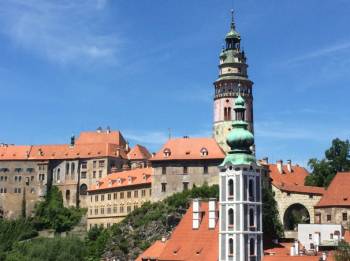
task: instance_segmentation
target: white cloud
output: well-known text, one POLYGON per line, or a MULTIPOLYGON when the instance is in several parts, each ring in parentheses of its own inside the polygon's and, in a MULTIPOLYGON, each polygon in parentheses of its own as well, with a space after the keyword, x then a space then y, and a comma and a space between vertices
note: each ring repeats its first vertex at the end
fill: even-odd
POLYGON ((0 32, 12 40, 15 45, 53 61, 62 64, 74 63, 75 64, 83 64, 99 62, 114 62, 116 59, 117 50, 121 42, 120 38, 114 33, 101 34, 99 29, 102 26, 103 18, 101 20, 101 9, 105 8, 107 1, 99 0, 78 0, 70 1, 66 0, 58 1, 32 0, 4 0, 0 2, 0 32))

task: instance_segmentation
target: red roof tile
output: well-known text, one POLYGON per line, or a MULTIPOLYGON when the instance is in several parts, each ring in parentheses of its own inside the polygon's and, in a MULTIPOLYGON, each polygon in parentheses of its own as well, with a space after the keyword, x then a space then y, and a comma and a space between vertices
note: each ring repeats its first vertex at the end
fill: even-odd
POLYGON ((125 146, 125 140, 119 131, 89 131, 85 132, 81 132, 79 136, 74 143, 79 144, 83 144, 102 143, 107 143, 116 144, 121 146, 125 146))
POLYGON ((350 207, 350 191, 349 187, 350 183, 350 172, 338 172, 327 189, 324 195, 315 207, 324 207, 339 206, 350 207))
POLYGON ((135 261, 142 261, 142 258, 153 260, 157 260, 160 255, 164 249, 167 243, 167 241, 160 241, 158 240, 141 254, 135 261))
POLYGON ((151 153, 147 150, 147 148, 141 145, 137 144, 135 147, 130 150, 130 151, 127 155, 129 160, 146 160, 151 158, 152 157, 151 153))
MULTIPOLYGON (((178 225, 173 232, 163 249, 156 259, 162 261, 190 260, 193 261, 210 261, 217 260, 218 254, 218 222, 216 225, 215 229, 208 229, 209 221, 208 216, 208 202, 201 202, 201 211, 203 211, 202 220, 199 229, 192 229, 192 207, 190 207, 178 225)), ((143 257, 147 257, 147 253, 145 252, 139 256, 139 261, 143 257)), ((156 246, 152 247, 152 251, 154 251, 156 246)))
POLYGON ((223 159, 225 156, 225 154, 221 148, 213 138, 174 138, 176 139, 171 139, 167 141, 151 160, 151 161, 168 160, 189 160, 212 159, 223 159), (202 149, 206 149, 208 151, 208 155, 204 156, 201 154, 202 149), (165 156, 164 151, 169 149, 170 153, 170 156, 165 156))
POLYGON ((92 185, 90 190, 88 191, 98 191, 107 189, 138 185, 143 184, 151 184, 152 180, 152 175, 153 171, 152 168, 136 168, 138 169, 134 169, 126 171, 112 173, 103 178, 98 181, 98 187, 96 183, 96 185, 92 185))
POLYGON ((324 188, 317 187, 311 186, 304 186, 305 178, 309 175, 308 171, 304 168, 297 165, 291 166, 291 172, 288 170, 287 165, 283 165, 282 169, 282 173, 280 173, 277 167, 277 164, 266 164, 269 170, 269 174, 271 179, 274 186, 284 191, 290 192, 303 193, 314 194, 318 194, 322 195, 325 191, 324 188))

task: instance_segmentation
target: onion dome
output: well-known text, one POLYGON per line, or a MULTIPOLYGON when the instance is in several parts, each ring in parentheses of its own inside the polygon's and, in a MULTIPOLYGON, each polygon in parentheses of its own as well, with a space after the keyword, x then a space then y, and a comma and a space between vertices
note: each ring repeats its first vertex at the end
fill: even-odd
POLYGON ((227 33, 225 38, 226 40, 231 39, 235 39, 240 40, 240 35, 236 30, 234 19, 234 14, 233 10, 231 10, 232 16, 230 31, 227 33))
POLYGON ((247 130, 248 123, 247 123, 244 118, 246 108, 244 99, 239 95, 235 101, 235 120, 232 125, 232 129, 229 133, 226 141, 231 149, 228 153, 221 165, 222 166, 229 164, 235 165, 240 164, 249 164, 256 161, 251 148, 254 144, 254 136, 251 132, 247 130))

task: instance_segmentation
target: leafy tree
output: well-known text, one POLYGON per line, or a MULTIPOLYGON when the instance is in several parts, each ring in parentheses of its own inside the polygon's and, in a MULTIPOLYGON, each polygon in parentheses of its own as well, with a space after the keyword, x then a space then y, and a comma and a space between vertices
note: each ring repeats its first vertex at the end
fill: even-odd
POLYGON ((311 175, 308 176, 305 180, 305 185, 314 186, 327 187, 335 176, 337 172, 348 171, 350 170, 350 145, 349 140, 343 141, 337 138, 332 141, 332 145, 329 149, 325 151, 325 158, 320 160, 313 158, 309 160, 308 164, 312 171, 311 175))
POLYGON ((350 260, 350 247, 349 243, 348 243, 344 241, 340 242, 336 251, 335 252, 334 256, 336 261, 346 261, 350 260))
POLYGON ((278 214, 277 203, 274 198, 273 191, 269 188, 263 188, 262 191, 263 210, 262 215, 263 229, 265 245, 270 243, 273 239, 277 239, 283 236, 283 227, 279 219, 278 214))
POLYGON ((80 220, 85 211, 84 209, 68 208, 64 207, 62 194, 57 187, 52 187, 48 193, 44 201, 37 204, 35 210, 35 214, 33 220, 34 224, 38 230, 51 228, 59 232, 69 231, 73 226, 77 224, 80 220))
POLYGON ((85 243, 87 248, 87 255, 89 260, 100 260, 101 257, 105 249, 107 242, 110 238, 111 232, 110 234, 110 230, 104 229, 101 227, 93 227, 93 228, 89 230, 85 243))

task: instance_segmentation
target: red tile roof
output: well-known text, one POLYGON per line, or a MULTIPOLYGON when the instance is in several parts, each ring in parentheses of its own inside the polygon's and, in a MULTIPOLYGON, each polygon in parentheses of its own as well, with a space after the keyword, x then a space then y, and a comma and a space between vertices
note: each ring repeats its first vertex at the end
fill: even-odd
MULTIPOLYGON (((158 256, 156 260, 163 261, 191 260, 192 261, 210 261, 217 260, 218 256, 218 236, 219 228, 217 223, 215 229, 209 229, 208 226, 209 221, 208 216, 208 202, 201 202, 201 211, 203 211, 202 220, 199 229, 192 229, 192 207, 190 207, 178 225, 173 232, 163 249, 158 256)), ((142 258, 147 257, 147 252, 143 252, 137 260, 142 260, 142 258)), ((156 246, 153 245, 150 251, 155 251, 156 246)))
POLYGON ((139 168, 126 171, 112 173, 103 178, 98 181, 98 184, 92 185, 90 191, 98 191, 107 189, 116 188, 146 184, 151 184, 152 180, 152 175, 153 171, 152 168, 139 168))
POLYGON ((71 146, 67 144, 59 145, 44 145, 22 146, 18 146, 14 145, 4 146, 0 147, 0 160, 39 160, 62 159, 92 158, 107 157, 119 157, 126 158, 124 150, 120 149, 119 145, 114 144, 102 143, 97 143, 95 144, 78 144, 71 146))
POLYGON ((158 240, 141 254, 135 261, 142 261, 142 258, 149 260, 157 260, 160 255, 163 251, 168 241, 160 241, 158 240))
POLYGON ((167 141, 151 160, 151 161, 168 160, 194 160, 217 159, 223 159, 225 156, 225 154, 221 148, 213 138, 174 138, 176 139, 171 139, 167 141), (208 151, 208 155, 204 156, 201 154, 202 149, 206 149, 208 151), (164 152, 167 148, 170 152, 170 156, 165 156, 164 152))
POLYGON ((268 169, 270 177, 274 186, 284 191, 298 193, 317 194, 321 195, 325 192, 324 188, 317 187, 311 186, 304 186, 305 178, 309 175, 308 171, 304 168, 299 166, 300 165, 295 165, 291 166, 291 171, 288 170, 287 165, 283 165, 282 169, 282 173, 280 173, 277 167, 277 164, 267 164, 268 169))
POLYGON ((152 157, 151 153, 147 150, 147 148, 141 145, 137 144, 135 147, 130 150, 130 151, 127 155, 129 160, 146 160, 151 158, 152 157))
POLYGON ((324 195, 315 207, 330 207, 334 206, 346 207, 350 207, 350 191, 349 187, 350 183, 350 172, 338 172, 327 189, 324 195))
POLYGON ((121 146, 125 146, 126 143, 125 140, 119 131, 88 131, 84 132, 81 132, 79 136, 74 143, 79 144, 83 144, 102 143, 107 143, 116 144, 121 146))

